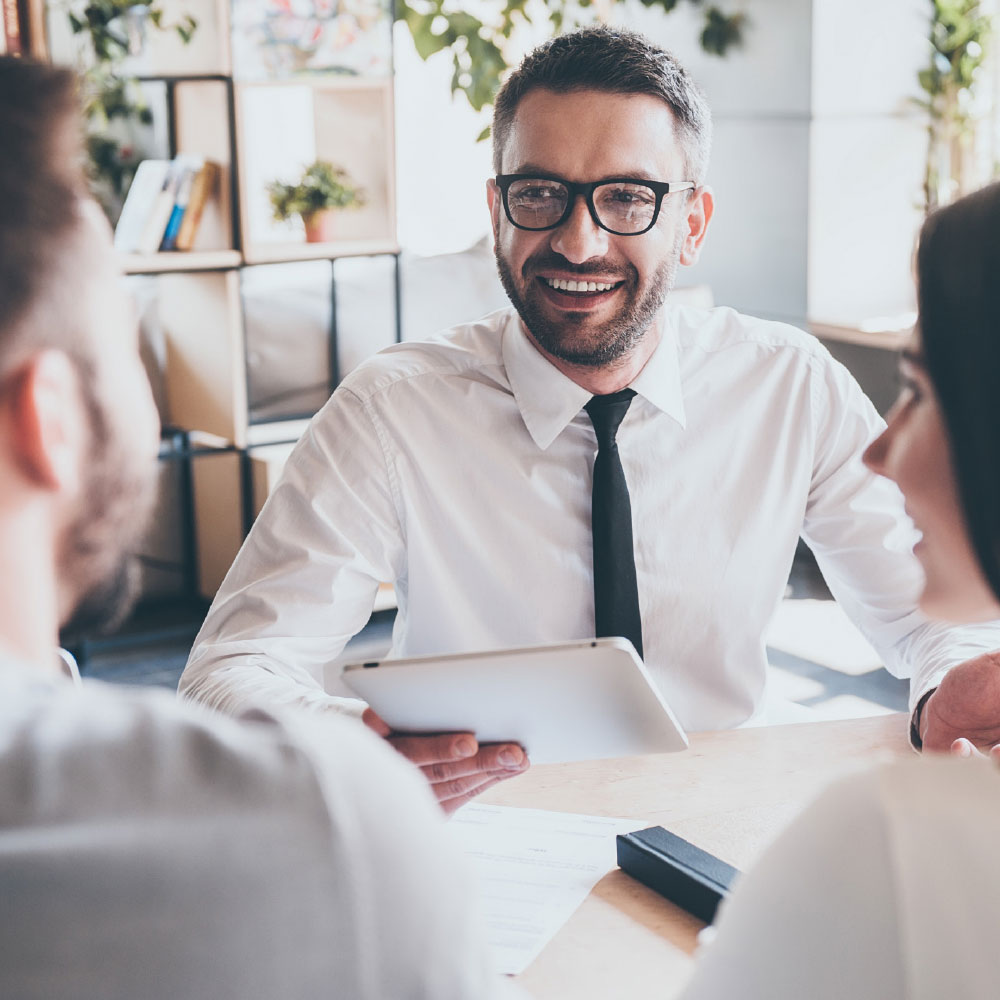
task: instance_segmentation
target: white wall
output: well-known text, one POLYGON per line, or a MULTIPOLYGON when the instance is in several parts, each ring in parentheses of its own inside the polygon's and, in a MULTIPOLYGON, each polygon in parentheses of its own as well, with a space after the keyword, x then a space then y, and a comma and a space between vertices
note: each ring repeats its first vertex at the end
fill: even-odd
POLYGON ((927 147, 926 118, 911 100, 920 94, 916 73, 926 62, 929 7, 925 0, 813 0, 812 74, 813 98, 810 155, 810 177, 808 305, 811 319, 848 325, 869 316, 894 316, 914 308, 915 298, 910 267, 917 232, 922 220, 922 181, 927 147))
POLYGON ((700 263, 688 273, 687 279, 711 285, 716 301, 758 315, 800 322, 806 313, 809 127, 811 98, 809 42, 812 28, 811 0, 753 0, 745 5, 749 20, 743 46, 721 59, 703 52, 698 42, 700 12, 685 5, 667 17, 651 9, 641 9, 627 22, 675 53, 705 92, 714 115, 715 140, 708 178, 716 196, 716 210, 700 263))
POLYGON ((451 252, 467 248, 490 230, 485 191, 486 179, 491 175, 489 142, 476 143, 476 138, 489 121, 489 115, 474 112, 463 95, 450 96, 451 64, 446 53, 440 53, 425 62, 416 54, 410 34, 405 27, 397 23, 394 36, 398 234, 402 247, 423 255, 451 252))

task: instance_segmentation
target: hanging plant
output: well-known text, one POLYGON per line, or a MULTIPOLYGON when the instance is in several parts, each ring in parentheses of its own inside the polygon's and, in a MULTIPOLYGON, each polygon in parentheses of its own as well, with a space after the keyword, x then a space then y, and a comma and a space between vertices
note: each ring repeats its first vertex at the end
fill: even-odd
POLYGON ((66 11, 72 32, 82 40, 81 61, 81 80, 87 135, 88 171, 96 196, 114 223, 120 210, 121 204, 140 159, 133 142, 116 138, 108 131, 113 122, 123 123, 127 134, 135 125, 149 125, 153 117, 138 81, 124 70, 127 57, 141 54, 148 30, 175 31, 185 44, 189 43, 197 28, 197 20, 188 14, 172 25, 165 22, 163 9, 156 0, 91 0, 82 7, 76 3, 66 11))
MULTIPOLYGON (((532 5, 528 0, 495 0, 492 7, 484 6, 487 12, 481 18, 457 8, 451 0, 395 0, 395 17, 406 24, 418 54, 424 60, 441 51, 450 51, 453 67, 451 93, 461 92, 476 111, 491 105, 508 67, 510 40, 519 26, 532 23, 532 17, 543 11, 555 34, 579 26, 593 16, 594 0, 540 0, 532 5)), ((714 5, 706 5, 703 0, 685 0, 705 12, 700 42, 705 51, 720 57, 742 42, 746 19, 743 13, 727 14, 714 5)), ((682 0, 640 0, 643 6, 672 12, 682 0)), ((626 0, 607 0, 604 8, 626 0)), ((489 135, 486 129, 480 138, 489 135)))
POLYGON ((975 107, 976 89, 993 28, 992 19, 977 0, 930 0, 932 11, 929 39, 929 65, 918 73, 918 83, 928 97, 917 102, 928 114, 928 151, 924 181, 924 208, 929 212, 978 186, 978 180, 971 176, 972 146, 976 122, 975 107))

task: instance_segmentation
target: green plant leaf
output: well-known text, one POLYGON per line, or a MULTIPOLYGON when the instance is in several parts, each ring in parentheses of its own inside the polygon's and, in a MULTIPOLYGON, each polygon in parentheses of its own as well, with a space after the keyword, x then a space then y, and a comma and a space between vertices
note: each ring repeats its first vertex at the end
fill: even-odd
POLYGON ((701 45, 706 52, 719 56, 724 56, 731 47, 742 44, 745 16, 742 14, 726 15, 716 7, 711 7, 706 11, 704 28, 700 36, 701 45))
MULTIPOLYGON (((504 57, 501 43, 512 36, 518 21, 531 22, 527 0, 488 0, 478 17, 464 10, 445 9, 444 0, 396 0, 395 19, 406 24, 418 54, 424 61, 444 50, 450 50, 453 69, 451 83, 452 93, 462 92, 473 108, 479 111, 491 103, 509 66, 504 57), (440 29, 439 18, 445 18, 446 28, 440 29)), ((722 56, 733 46, 741 45, 748 22, 743 13, 726 14, 716 5, 705 10, 705 23, 700 37, 706 51, 722 56)), ((585 19, 580 15, 594 5, 594 0, 539 0, 538 6, 545 11, 554 34, 585 19)), ((668 15, 682 0, 639 0, 645 7, 662 9, 668 15)), ((692 6, 703 7, 703 0, 687 0, 692 6)), ((617 5, 625 0, 609 0, 617 5)))
POLYGON ((354 183, 345 169, 324 160, 317 160, 305 169, 299 181, 294 184, 286 184, 276 180, 266 186, 276 221, 283 221, 298 214, 304 218, 322 210, 356 208, 366 204, 366 193, 362 187, 354 183))

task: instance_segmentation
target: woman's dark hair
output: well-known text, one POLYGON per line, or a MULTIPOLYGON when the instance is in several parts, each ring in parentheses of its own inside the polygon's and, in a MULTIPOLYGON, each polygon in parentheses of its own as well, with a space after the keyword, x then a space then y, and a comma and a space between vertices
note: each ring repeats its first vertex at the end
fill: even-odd
POLYGON ((649 95, 663 100, 671 109, 684 150, 685 164, 690 175, 687 179, 702 183, 707 168, 712 129, 711 114, 703 94, 672 55, 637 33, 605 26, 595 26, 555 37, 532 51, 502 86, 495 100, 492 129, 494 169, 502 173, 502 156, 519 103, 530 91, 546 89, 559 93, 590 89, 612 93, 649 95))
POLYGON ((922 348, 927 371, 939 399, 951 447, 954 470, 972 544, 986 578, 995 594, 1000 598, 1000 184, 993 184, 932 214, 922 228, 917 257, 919 319, 922 348))

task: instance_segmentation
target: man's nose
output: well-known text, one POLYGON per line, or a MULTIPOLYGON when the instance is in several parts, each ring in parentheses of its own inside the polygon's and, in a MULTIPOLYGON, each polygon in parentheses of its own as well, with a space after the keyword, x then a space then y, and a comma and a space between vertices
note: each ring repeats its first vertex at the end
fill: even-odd
POLYGON ((605 256, 608 249, 608 233, 596 224, 590 213, 586 198, 581 194, 577 194, 571 214, 553 233, 550 247, 572 263, 582 263, 595 257, 605 256))

